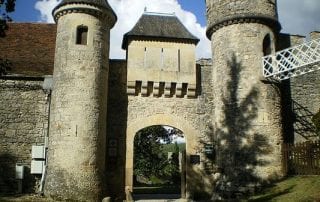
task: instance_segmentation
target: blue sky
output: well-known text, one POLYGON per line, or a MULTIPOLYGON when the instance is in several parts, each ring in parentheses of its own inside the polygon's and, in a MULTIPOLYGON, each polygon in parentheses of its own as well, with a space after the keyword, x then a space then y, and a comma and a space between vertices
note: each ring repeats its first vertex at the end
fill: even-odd
POLYGON ((184 10, 190 11, 195 14, 199 23, 203 26, 207 25, 206 24, 206 20, 205 13, 206 11, 205 0, 178 0, 178 1, 181 5, 184 10))
POLYGON ((16 0, 16 5, 15 12, 10 16, 12 17, 14 21, 23 22, 36 22, 40 20, 40 11, 36 10, 34 7, 37 0, 16 0))
MULTIPOLYGON (((40 12, 40 11, 35 9, 35 5, 38 0, 16 0, 16 7, 15 12, 11 15, 14 20, 14 21, 21 22, 36 22, 41 21, 40 12)), ((205 0, 178 0, 183 9, 194 13, 197 17, 198 22, 203 26, 205 26, 206 22, 205 13, 205 0)))
MULTIPOLYGON (((205 15, 206 9, 205 4, 205 0, 107 0, 119 18, 115 26, 111 31, 111 47, 110 58, 125 58, 125 53, 121 48, 122 36, 132 28, 143 12, 146 6, 149 12, 161 12, 170 13, 174 12, 187 28, 193 34, 200 39, 196 52, 198 58, 206 57, 205 58, 211 57, 211 51, 210 42, 206 37, 205 33, 206 29, 206 19, 205 15)), ((283 27, 282 32, 292 34, 307 35, 311 31, 320 30, 320 0, 278 0, 278 6, 279 20, 283 27)), ((53 22, 51 14, 52 9, 57 5, 58 0, 16 0, 16 11, 11 15, 14 21, 19 22, 53 22)))

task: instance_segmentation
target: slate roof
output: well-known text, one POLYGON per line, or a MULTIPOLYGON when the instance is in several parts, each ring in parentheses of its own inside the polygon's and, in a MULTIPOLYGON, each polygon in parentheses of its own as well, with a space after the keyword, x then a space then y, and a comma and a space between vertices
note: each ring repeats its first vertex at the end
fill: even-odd
POLYGON ((0 57, 4 59, 8 59, 12 64, 12 70, 8 73, 13 74, 21 74, 27 76, 36 76, 51 75, 53 74, 54 60, 55 49, 56 33, 57 28, 55 24, 31 23, 9 23, 9 28, 6 32, 6 37, 0 37, 0 57))
POLYGON ((96 6, 100 7, 104 7, 105 8, 110 9, 110 7, 106 0, 63 0, 54 10, 62 6, 73 3, 82 3, 96 6))
POLYGON ((115 21, 117 18, 117 16, 116 15, 108 3, 107 0, 62 0, 62 2, 55 7, 52 12, 52 14, 59 8, 65 5, 70 4, 86 4, 95 6, 99 7, 104 8, 110 11, 114 17, 115 21))
POLYGON ((149 13, 145 12, 140 18, 131 31, 130 31, 124 35, 122 45, 122 49, 127 49, 128 43, 131 37, 135 37, 158 38, 166 39, 185 40, 189 41, 196 44, 199 42, 199 39, 192 35, 176 16, 172 14, 165 14, 149 13))

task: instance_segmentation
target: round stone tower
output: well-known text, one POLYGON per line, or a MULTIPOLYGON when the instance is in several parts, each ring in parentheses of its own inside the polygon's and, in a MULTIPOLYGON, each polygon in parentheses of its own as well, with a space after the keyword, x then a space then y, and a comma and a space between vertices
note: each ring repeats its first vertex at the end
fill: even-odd
POLYGON ((57 23, 57 32, 53 81, 53 87, 50 116, 47 174, 45 184, 45 195, 61 200, 86 201, 97 201, 102 198, 105 190, 104 184, 106 135, 107 93, 108 87, 109 53, 110 30, 116 22, 116 16, 106 0, 63 0, 53 11, 54 18, 57 23))
POLYGON ((207 36, 212 42, 213 62, 213 72, 215 103, 214 116, 215 136, 217 144, 217 163, 224 171, 227 190, 232 191, 236 189, 246 190, 246 188, 258 185, 263 181, 268 181, 282 176, 281 167, 281 152, 282 132, 281 121, 280 96, 277 83, 263 79, 261 59, 264 55, 270 54, 275 51, 275 38, 281 27, 277 18, 277 5, 276 0, 206 0, 208 25, 207 36))

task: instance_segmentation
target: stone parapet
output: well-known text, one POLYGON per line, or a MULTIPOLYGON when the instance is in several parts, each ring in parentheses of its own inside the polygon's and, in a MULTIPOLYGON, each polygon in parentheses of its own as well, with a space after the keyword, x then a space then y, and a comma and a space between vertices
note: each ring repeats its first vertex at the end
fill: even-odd
POLYGON ((128 81, 127 84, 127 94, 131 96, 140 96, 147 97, 151 96, 156 97, 164 97, 168 98, 173 97, 183 98, 186 97, 191 98, 195 98, 197 95, 197 89, 196 84, 170 82, 168 82, 138 81, 128 81))
POLYGON ((58 5, 53 11, 54 20, 57 22, 61 16, 72 13, 84 13, 89 14, 102 19, 108 21, 108 22, 111 29, 114 25, 117 19, 117 17, 109 5, 104 6, 106 7, 96 6, 95 4, 89 3, 76 3, 73 2, 69 3, 63 3, 58 5))
POLYGON ((276 9, 276 0, 263 0, 259 1, 245 0, 226 0, 222 1, 218 0, 206 0, 207 10, 207 22, 208 20, 207 37, 210 39, 213 32, 214 32, 222 27, 227 26, 232 24, 247 23, 254 23, 265 24, 273 28, 274 30, 279 31, 281 27, 278 21, 278 17, 276 9))

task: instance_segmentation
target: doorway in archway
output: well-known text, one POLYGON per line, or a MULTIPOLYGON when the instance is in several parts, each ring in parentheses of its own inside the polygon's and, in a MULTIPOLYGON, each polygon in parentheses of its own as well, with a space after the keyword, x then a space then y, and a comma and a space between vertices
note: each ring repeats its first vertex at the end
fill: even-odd
POLYGON ((170 126, 157 125, 144 128, 138 131, 135 136, 134 141, 133 175, 133 194, 136 196, 141 196, 153 198, 165 195, 167 197, 180 198, 184 198, 185 194, 185 186, 186 182, 185 177, 186 173, 185 170, 185 159, 186 141, 183 132, 180 130, 170 126))

